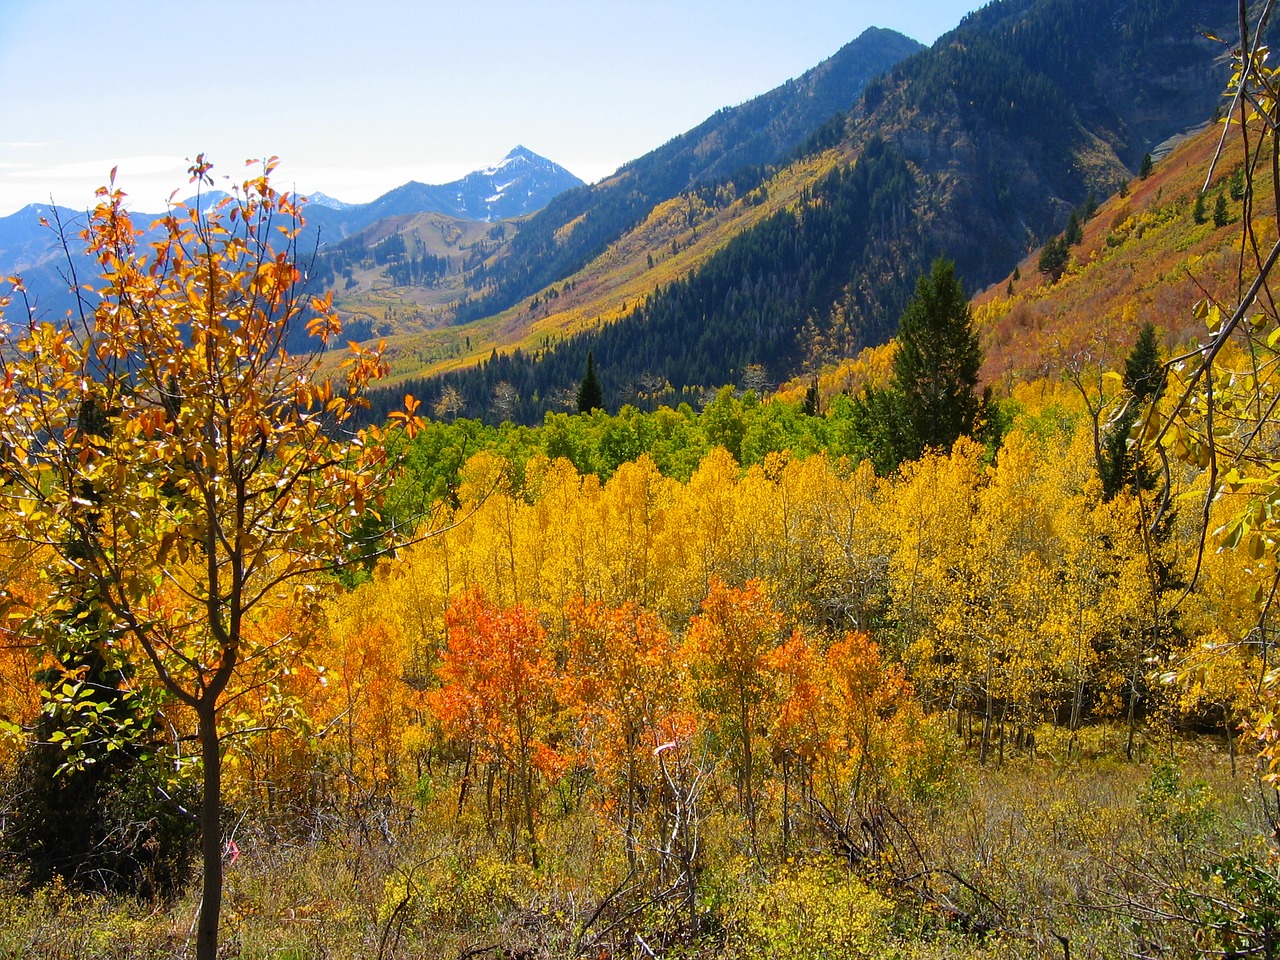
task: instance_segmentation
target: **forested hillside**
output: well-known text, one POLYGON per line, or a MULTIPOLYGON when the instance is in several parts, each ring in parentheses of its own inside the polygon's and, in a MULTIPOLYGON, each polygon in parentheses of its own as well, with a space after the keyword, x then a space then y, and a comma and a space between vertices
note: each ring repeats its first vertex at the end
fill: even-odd
MULTIPOLYGON (((588 352, 594 353, 608 398, 636 399, 645 382, 676 392, 741 381, 748 366, 759 364, 768 383, 789 374, 806 360, 798 333, 845 294, 849 264, 871 247, 903 254, 894 270, 863 286, 867 301, 898 302, 922 266, 912 257, 910 239, 917 230, 911 210, 912 176, 899 150, 873 142, 855 167, 837 166, 805 192, 795 210, 782 210, 730 241, 697 272, 658 289, 625 319, 535 353, 497 354, 478 368, 431 381, 409 381, 404 386, 432 406, 439 402, 442 390, 454 388, 471 414, 488 416, 494 391, 501 382, 514 388, 516 400, 508 415, 520 422, 537 422, 554 407, 553 390, 577 384, 585 369, 588 352), (691 329, 690 316, 701 318, 691 329)), ((857 344, 859 335, 851 330, 836 348, 857 344)))
MULTIPOLYGON (((771 383, 816 370, 822 359, 886 341, 891 335, 915 274, 939 254, 951 257, 968 284, 981 288, 1007 272, 1065 224, 1071 211, 1111 195, 1159 142, 1207 120, 1219 103, 1221 45, 1201 33, 1231 26, 1232 12, 1197 3, 1119 5, 1110 0, 1065 5, 1044 0, 1012 0, 990 6, 871 84, 855 104, 816 131, 787 168, 735 174, 729 191, 692 191, 689 205, 735 211, 752 202, 773 206, 764 221, 716 218, 718 250, 687 261, 686 271, 670 279, 662 247, 629 244, 623 262, 613 253, 605 276, 666 269, 665 277, 635 299, 619 303, 593 269, 577 274, 578 231, 591 220, 586 208, 544 239, 542 262, 560 264, 539 283, 555 280, 528 304, 468 333, 478 361, 497 351, 478 371, 450 375, 469 416, 493 416, 493 389, 516 392, 513 416, 534 423, 577 385, 588 352, 595 353, 611 407, 633 401, 665 380, 677 391, 740 382, 747 367, 763 367, 771 383), (823 224, 833 182, 864 184, 851 242, 831 234, 823 224), (851 176, 839 173, 783 202, 798 167, 817 165, 831 170, 866 163, 871 169, 851 176), (1078 26, 1088 43, 1066 42, 1078 26), (598 294, 576 292, 579 279, 598 294)), ((413 387, 433 404, 446 384, 440 380, 413 387)), ((497 285, 519 257, 500 260, 486 276, 497 285)), ((672 243, 671 255, 697 237, 701 221, 692 219, 692 231, 672 243)), ((542 229, 530 223, 512 241, 515 249, 542 229)), ((397 357, 413 348, 395 341, 397 357)))
POLYGON ((522 227, 491 290, 459 312, 459 320, 473 319, 502 311, 546 286, 575 273, 660 204, 684 192, 732 179, 744 194, 767 177, 766 166, 779 163, 811 137, 812 131, 834 114, 849 107, 867 82, 919 48, 920 44, 894 32, 873 27, 801 77, 744 104, 723 109, 697 127, 622 167, 615 175, 598 184, 565 193, 522 227))

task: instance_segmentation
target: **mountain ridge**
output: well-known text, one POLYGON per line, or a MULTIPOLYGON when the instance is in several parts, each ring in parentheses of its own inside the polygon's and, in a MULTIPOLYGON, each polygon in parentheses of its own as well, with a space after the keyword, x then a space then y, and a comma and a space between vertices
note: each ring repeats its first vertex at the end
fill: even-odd
POLYGON ((613 175, 595 184, 562 193, 522 227, 512 246, 507 279, 482 295, 458 317, 465 320, 501 311, 540 288, 579 269, 642 220, 649 210, 693 187, 758 167, 757 179, 763 179, 765 165, 781 162, 836 112, 851 106, 867 82, 923 46, 898 32, 872 26, 806 73, 735 107, 724 107, 695 127, 619 168, 613 175))
MULTIPOLYGON (((305 225, 298 242, 299 250, 335 243, 390 217, 434 213, 469 221, 490 222, 531 214, 562 191, 584 183, 565 168, 519 145, 498 161, 446 184, 432 185, 410 181, 364 204, 345 203, 317 191, 303 210, 305 225)), ((55 231, 41 224, 41 219, 66 224, 69 237, 78 233, 85 221, 85 213, 54 204, 34 203, 0 219, 0 276, 21 274, 41 313, 59 316, 74 305, 62 276, 65 256, 55 231)), ((162 214, 132 210, 135 222, 144 228, 162 214)), ((227 195, 220 190, 199 195, 199 202, 206 206, 227 195)), ((194 195, 181 202, 190 205, 196 202, 194 195)))
MULTIPOLYGON (((1135 0, 1002 0, 967 18, 931 48, 908 57, 867 87, 848 113, 822 125, 797 155, 830 170, 862 158, 875 143, 893 190, 876 188, 866 195, 881 241, 832 251, 804 233, 806 218, 828 201, 806 197, 770 210, 791 218, 790 235, 806 249, 790 268, 757 254, 735 284, 700 282, 740 253, 721 251, 719 265, 699 264, 675 286, 656 288, 621 316, 603 304, 593 323, 590 305, 579 304, 583 333, 567 339, 531 339, 529 325, 511 307, 459 332, 497 331, 497 340, 472 337, 478 356, 489 356, 491 346, 524 349, 449 381, 466 395, 470 415, 483 414, 496 379, 506 379, 525 398, 515 415, 526 422, 539 420, 550 395, 562 396, 578 377, 591 350, 611 404, 625 402, 642 376, 669 368, 692 342, 737 343, 740 329, 757 326, 731 360, 709 354, 696 379, 673 387, 714 386, 741 378, 743 365, 762 364, 776 383, 815 361, 802 341, 837 343, 849 353, 887 339, 918 274, 939 254, 953 258, 970 288, 988 285, 1064 224, 1091 192, 1106 197, 1153 145, 1208 118, 1228 78, 1220 71, 1224 48, 1200 35, 1206 29, 1229 35, 1231 13, 1194 0, 1135 0), (788 313, 759 327, 753 290, 809 290, 802 311, 775 300, 788 313), (665 343, 653 343, 642 327, 657 314, 672 317, 665 343), (821 302, 836 279, 844 285, 831 301, 821 302), (1193 85, 1168 98, 1171 81, 1193 85), (605 352, 602 336, 620 346, 605 352)), ((766 204, 786 171, 762 170, 758 179, 748 170, 723 200, 731 205, 758 193, 766 204)), ((548 280, 524 309, 560 288, 576 290, 589 267, 548 280)), ((567 230, 570 242, 595 211, 584 210, 548 242, 549 263, 567 230)), ((524 227, 511 249, 525 240, 529 226, 547 220, 585 192, 567 193, 524 227)), ((709 185, 679 194, 689 201, 716 193, 709 185)), ((664 252, 650 249, 650 266, 664 262, 664 252)), ((531 277, 516 257, 516 282, 531 277)), ((780 241, 760 236, 761 251, 780 241)), ((424 384, 427 402, 437 387, 424 384)))

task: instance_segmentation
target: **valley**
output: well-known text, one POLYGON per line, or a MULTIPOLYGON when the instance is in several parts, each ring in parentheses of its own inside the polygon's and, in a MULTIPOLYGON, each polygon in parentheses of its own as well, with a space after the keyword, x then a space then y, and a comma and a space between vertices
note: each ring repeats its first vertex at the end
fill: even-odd
POLYGON ((406 184, 365 205, 297 198, 276 184, 274 160, 228 194, 200 156, 191 198, 152 218, 106 189, 61 258, 27 212, 0 220, 5 282, 0 428, 0 957, 525 960, 940 960, 1272 957, 1280 940, 1280 686, 1275 605, 1280 579, 1280 314, 1271 280, 1280 255, 1280 74, 1266 62, 1267 15, 1190 0, 996 0, 928 46, 873 28, 791 82, 714 116, 591 185, 524 148, 449 185, 406 184))

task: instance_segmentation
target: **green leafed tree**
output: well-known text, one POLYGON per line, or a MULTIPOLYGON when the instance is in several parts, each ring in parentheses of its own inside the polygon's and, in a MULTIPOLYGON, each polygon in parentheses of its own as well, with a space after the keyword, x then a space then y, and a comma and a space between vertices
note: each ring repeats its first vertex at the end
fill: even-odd
POLYGON ((1038 268, 1052 283, 1056 283, 1065 271, 1069 262, 1069 246, 1064 237, 1055 237, 1046 242, 1042 249, 1038 264, 1038 268))
POLYGON ((1213 222, 1215 227, 1222 227, 1227 225, 1230 221, 1230 217, 1226 199, 1224 193, 1219 192, 1216 198, 1213 213, 1213 222))
POLYGON ((1083 239, 1082 220, 1079 211, 1072 210, 1065 230, 1063 239, 1068 246, 1079 245, 1083 239))
POLYGON ((973 434, 981 403, 976 389, 982 357, 968 302, 951 260, 936 259, 929 274, 918 281, 917 287, 901 318, 893 364, 893 390, 901 396, 905 459, 917 459, 927 448, 949 449, 959 436, 973 434))
POLYGON ((891 380, 887 389, 866 391, 856 404, 852 417, 863 455, 870 458, 883 475, 904 461, 918 459, 928 448, 948 450, 961 435, 973 435, 982 405, 976 389, 982 358, 969 304, 951 261, 940 258, 933 263, 930 273, 921 278, 900 319, 891 380))

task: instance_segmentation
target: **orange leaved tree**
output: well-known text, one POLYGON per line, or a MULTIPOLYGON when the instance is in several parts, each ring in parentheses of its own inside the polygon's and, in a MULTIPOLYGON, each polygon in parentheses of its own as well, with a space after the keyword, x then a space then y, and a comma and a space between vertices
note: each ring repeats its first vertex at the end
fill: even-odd
POLYGON ((566 698, 577 723, 580 744, 600 779, 625 805, 625 838, 629 867, 635 870, 638 852, 638 817, 645 786, 661 782, 655 750, 670 742, 679 711, 683 668, 679 647, 656 615, 630 602, 617 608, 573 597, 564 610, 570 634, 565 684, 566 698))
POLYGON ((191 168, 197 199, 174 207, 145 234, 129 219, 121 190, 102 188, 83 237, 102 277, 96 287, 80 287, 80 317, 61 326, 37 321, 29 309, 6 330, 0 381, 0 523, 9 539, 35 541, 49 550, 53 606, 78 611, 86 601, 108 626, 105 639, 139 669, 134 683, 148 683, 191 711, 198 736, 202 774, 200 819, 203 891, 195 955, 210 960, 216 956, 223 874, 219 816, 226 703, 272 669, 283 669, 298 653, 293 635, 249 628, 283 606, 303 615, 314 602, 323 575, 353 554, 352 525, 377 501, 388 471, 376 436, 342 432, 367 385, 384 372, 380 355, 353 347, 339 382, 321 376, 321 354, 342 328, 329 303, 305 295, 293 253, 301 218, 295 200, 270 186, 271 160, 225 199, 199 195, 213 180, 202 156, 191 168), (89 597, 59 596, 56 585, 78 582, 89 597), (289 345, 314 343, 298 356, 289 345))
POLYGON ((753 851, 757 841, 757 826, 755 784, 757 778, 755 740, 778 687, 771 674, 772 654, 781 641, 782 616, 773 607, 762 582, 753 579, 740 589, 730 587, 714 576, 699 613, 692 618, 686 640, 692 671, 702 705, 723 742, 735 768, 740 805, 748 817, 753 851))
POLYGON ((550 743, 550 725, 557 707, 555 666, 546 649, 546 632, 533 609, 521 606, 503 608, 490 604, 478 589, 454 599, 446 613, 447 645, 437 670, 442 686, 428 695, 429 704, 448 734, 475 748, 485 758, 502 766, 513 779, 532 866, 540 866, 534 812, 534 788, 536 775, 555 776, 564 764, 550 743))

